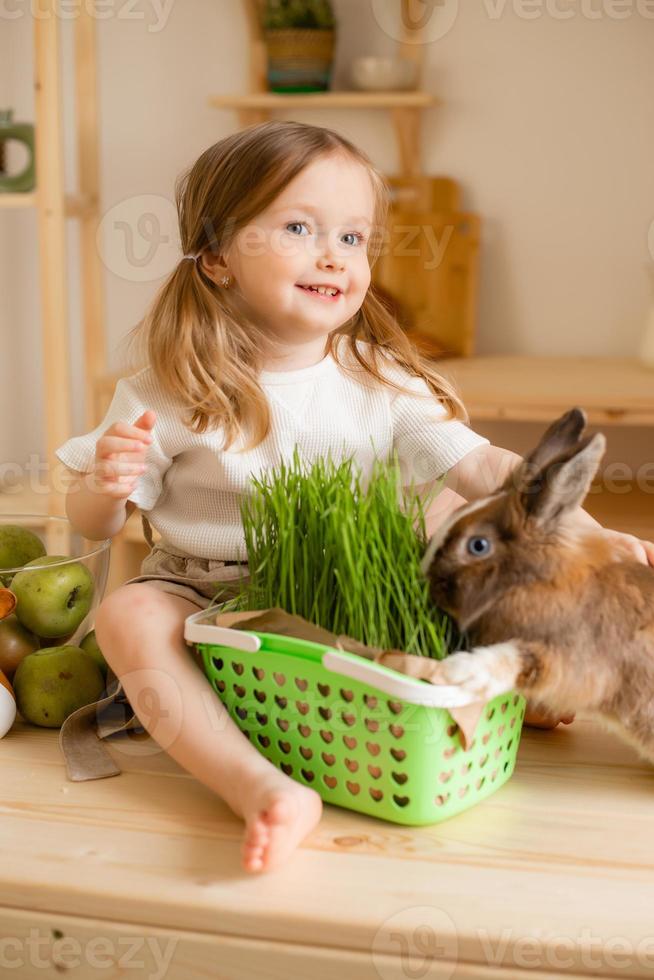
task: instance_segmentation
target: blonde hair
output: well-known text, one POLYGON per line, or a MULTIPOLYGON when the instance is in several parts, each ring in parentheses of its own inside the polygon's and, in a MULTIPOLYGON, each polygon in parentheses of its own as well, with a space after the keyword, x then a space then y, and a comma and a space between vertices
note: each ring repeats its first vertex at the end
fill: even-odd
MULTIPOLYGON (((223 426, 225 448, 229 448, 242 432, 250 437, 245 449, 254 448, 269 434, 271 422, 267 398, 258 380, 267 339, 259 326, 237 311, 229 291, 215 284, 196 261, 180 260, 159 291, 144 319, 134 328, 129 339, 147 352, 146 359, 162 389, 188 413, 182 422, 198 434, 223 426)), ((192 167, 178 178, 175 189, 181 244, 184 254, 227 251, 239 231, 265 210, 305 167, 324 155, 344 154, 364 167, 372 182, 375 204, 373 229, 385 229, 391 200, 388 185, 363 151, 331 129, 290 121, 275 121, 251 126, 223 139, 206 149, 192 167)), ((433 395, 446 407, 448 418, 469 419, 455 388, 417 351, 372 285, 357 313, 327 337, 326 350, 343 370, 351 370, 341 355, 341 348, 359 364, 357 371, 401 392, 406 390, 383 374, 379 358, 390 359, 413 375, 423 378, 433 395)), ((372 233, 367 247, 372 266, 382 246, 372 233)))

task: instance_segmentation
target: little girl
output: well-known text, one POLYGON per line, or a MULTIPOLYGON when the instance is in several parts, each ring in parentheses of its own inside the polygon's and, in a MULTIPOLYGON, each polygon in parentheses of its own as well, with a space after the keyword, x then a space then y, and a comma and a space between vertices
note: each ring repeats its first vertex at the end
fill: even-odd
MULTIPOLYGON (((234 582, 248 570, 239 509, 252 477, 290 457, 296 445, 307 461, 328 453, 356 456, 365 473, 370 471, 374 456, 397 450, 405 480, 428 486, 447 472, 446 484, 430 513, 431 530, 458 504, 488 494, 522 459, 470 430, 464 408, 452 386, 418 355, 371 287, 371 264, 379 253, 390 198, 387 185, 366 156, 349 141, 329 129, 292 122, 272 122, 247 128, 209 147, 177 184, 177 202, 183 254, 135 335, 147 353, 147 367, 119 381, 106 417, 92 433, 68 440, 56 455, 74 474, 67 497, 67 517, 85 537, 96 540, 117 535, 135 506, 148 514, 143 526, 151 549, 138 576, 108 595, 98 608, 95 625, 98 642, 145 729, 184 768, 221 796, 246 823, 242 864, 251 872, 281 865, 316 824, 322 808, 319 794, 282 774, 244 738, 210 688, 182 636, 185 617, 210 603, 219 583, 234 582), (149 520, 162 537, 155 547, 149 520), (149 718, 147 704, 160 706, 149 718)), ((632 540, 640 558, 654 560, 654 546, 632 540)), ((580 509, 579 522, 595 523, 580 509)))

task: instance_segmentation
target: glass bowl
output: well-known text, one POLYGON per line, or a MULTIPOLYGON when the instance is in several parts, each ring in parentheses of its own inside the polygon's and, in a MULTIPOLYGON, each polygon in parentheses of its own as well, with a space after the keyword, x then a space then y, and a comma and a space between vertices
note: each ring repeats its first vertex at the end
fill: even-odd
POLYGON ((109 571, 110 539, 97 542, 89 541, 76 531, 67 518, 40 514, 0 514, 0 548, 3 541, 3 533, 8 526, 24 529, 39 537, 47 553, 26 566, 0 567, 0 587, 8 588, 18 597, 15 614, 23 626, 38 637, 42 647, 64 644, 78 645, 91 629, 96 609, 103 597, 109 571))

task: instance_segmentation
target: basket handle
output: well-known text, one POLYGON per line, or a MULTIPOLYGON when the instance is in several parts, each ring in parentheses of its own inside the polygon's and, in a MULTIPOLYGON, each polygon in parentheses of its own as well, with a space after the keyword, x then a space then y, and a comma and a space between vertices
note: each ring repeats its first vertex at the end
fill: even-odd
POLYGON ((184 633, 184 638, 188 645, 195 643, 207 643, 231 647, 248 652, 257 653, 261 647, 261 641, 259 637, 253 634, 231 628, 196 622, 206 614, 206 610, 202 610, 197 614, 193 614, 185 620, 184 633))
POLYGON ((328 648, 323 655, 322 664, 326 669, 377 688, 385 693, 413 704, 437 708, 464 707, 478 700, 474 695, 455 685, 436 685, 410 678, 396 671, 386 668, 367 660, 328 648))

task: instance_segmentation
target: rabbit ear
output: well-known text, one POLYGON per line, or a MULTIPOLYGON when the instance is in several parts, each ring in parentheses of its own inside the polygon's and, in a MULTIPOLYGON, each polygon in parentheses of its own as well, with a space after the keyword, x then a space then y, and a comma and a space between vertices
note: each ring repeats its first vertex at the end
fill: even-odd
POLYGON ((586 427, 586 415, 581 408, 575 407, 553 422, 544 433, 535 449, 526 455, 522 463, 507 476, 501 488, 505 492, 526 486, 536 479, 547 464, 572 447, 578 447, 580 437, 586 427))
POLYGON ((585 412, 579 407, 574 407, 551 424, 541 438, 536 448, 526 456, 526 462, 530 464, 530 469, 535 472, 568 449, 579 444, 580 438, 585 430, 587 418, 585 412))
POLYGON ((541 524, 548 524, 558 518, 562 514, 580 506, 587 494, 606 447, 606 439, 602 433, 597 433, 564 451, 547 463, 517 490, 526 516, 541 524))

